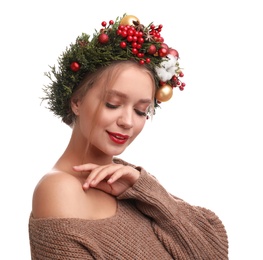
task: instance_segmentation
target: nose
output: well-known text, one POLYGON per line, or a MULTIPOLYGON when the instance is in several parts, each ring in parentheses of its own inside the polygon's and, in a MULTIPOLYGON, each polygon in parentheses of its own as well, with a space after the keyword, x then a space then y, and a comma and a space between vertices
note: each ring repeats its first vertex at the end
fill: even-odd
POLYGON ((133 109, 123 109, 121 112, 121 113, 118 118, 117 121, 118 126, 123 127, 121 128, 129 129, 133 127, 133 109))

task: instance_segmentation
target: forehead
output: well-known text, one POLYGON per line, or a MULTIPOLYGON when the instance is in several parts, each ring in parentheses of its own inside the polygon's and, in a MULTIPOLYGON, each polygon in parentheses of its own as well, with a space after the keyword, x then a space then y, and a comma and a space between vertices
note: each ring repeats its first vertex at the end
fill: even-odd
MULTIPOLYGON (((112 101, 117 100, 124 101, 124 102, 130 99, 133 99, 133 96, 130 96, 128 95, 124 92, 120 92, 114 89, 111 89, 106 91, 105 99, 110 101, 111 99, 112 101)), ((145 96, 147 98, 143 98, 140 96, 138 96, 136 100, 135 99, 136 103, 145 104, 150 105, 148 104, 152 103, 152 99, 150 95, 148 98, 145 96)))
MULTIPOLYGON (((113 73, 108 76, 109 81, 105 82, 107 87, 106 89, 109 94, 109 90, 115 89, 120 90, 123 92, 135 93, 139 91, 142 94, 150 94, 152 97, 154 90, 155 92, 155 86, 153 77, 149 71, 144 68, 140 66, 127 66, 127 64, 125 64, 126 66, 116 68, 118 69, 111 72, 113 73)), ((111 92, 112 94, 115 92, 111 92)))
POLYGON ((150 71, 146 68, 141 65, 129 62, 121 62, 110 66, 106 67, 91 78, 92 86, 87 93, 86 98, 90 98, 95 95, 99 97, 103 101, 105 97, 114 96, 118 97, 125 96, 135 96, 141 99, 149 99, 153 100, 155 92, 155 83, 154 78, 150 71))

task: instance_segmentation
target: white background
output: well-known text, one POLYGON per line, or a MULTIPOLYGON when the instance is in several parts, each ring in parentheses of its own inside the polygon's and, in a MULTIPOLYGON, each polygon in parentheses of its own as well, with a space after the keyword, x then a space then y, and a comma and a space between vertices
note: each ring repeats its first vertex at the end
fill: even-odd
POLYGON ((179 51, 187 85, 184 91, 175 90, 172 100, 163 104, 152 121, 148 121, 141 135, 121 157, 128 161, 142 166, 157 177, 170 192, 192 204, 203 206, 215 211, 225 225, 229 238, 229 256, 231 260, 263 259, 262 250, 263 215, 262 210, 262 183, 260 176, 263 172, 262 159, 263 155, 262 120, 263 107, 262 92, 263 85, 262 72, 263 51, 262 28, 263 21, 260 0, 182 1, 115 0, 111 1, 66 0, 60 1, 28 1, 1 1, 0 14, 1 38, 0 42, 1 134, 1 177, 0 182, 1 228, 0 232, 1 240, 0 259, 30 259, 30 250, 28 236, 28 219, 31 208, 31 198, 34 187, 39 179, 52 165, 67 145, 71 130, 51 114, 40 101, 43 86, 47 81, 43 73, 49 70, 48 65, 53 65, 66 46, 82 32, 92 34, 94 28, 100 29, 102 20, 108 21, 126 13, 137 16, 144 25, 152 22, 164 25, 162 33, 166 43, 179 51))

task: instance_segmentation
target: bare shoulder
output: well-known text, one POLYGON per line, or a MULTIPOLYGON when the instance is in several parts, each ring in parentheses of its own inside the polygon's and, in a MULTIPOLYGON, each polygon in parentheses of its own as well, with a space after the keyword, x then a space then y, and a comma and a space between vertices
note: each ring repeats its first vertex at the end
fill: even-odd
POLYGON ((45 175, 39 182, 36 187, 34 191, 33 198, 32 213, 35 218, 60 217, 86 217, 88 204, 87 203, 88 198, 87 194, 83 191, 81 181, 77 178, 71 175, 64 172, 52 172, 45 175), (84 204, 87 207, 83 207, 84 204))

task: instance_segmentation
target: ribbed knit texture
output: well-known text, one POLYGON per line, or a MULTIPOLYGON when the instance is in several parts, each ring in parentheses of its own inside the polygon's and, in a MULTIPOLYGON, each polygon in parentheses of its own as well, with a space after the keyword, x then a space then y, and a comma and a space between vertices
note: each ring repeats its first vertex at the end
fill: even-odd
POLYGON ((118 197, 118 208, 115 216, 106 219, 92 220, 69 218, 57 218, 35 219, 30 214, 29 225, 29 231, 32 260, 51 259, 61 259, 66 260, 73 259, 138 260, 164 260, 168 259, 191 260, 228 260, 228 241, 225 229, 219 218, 211 211, 204 208, 192 206, 185 202, 171 195, 159 184, 157 180, 140 167, 141 172, 141 176, 134 186, 130 188, 118 197))

